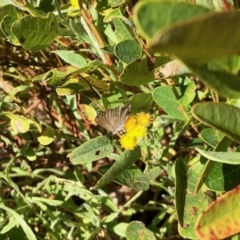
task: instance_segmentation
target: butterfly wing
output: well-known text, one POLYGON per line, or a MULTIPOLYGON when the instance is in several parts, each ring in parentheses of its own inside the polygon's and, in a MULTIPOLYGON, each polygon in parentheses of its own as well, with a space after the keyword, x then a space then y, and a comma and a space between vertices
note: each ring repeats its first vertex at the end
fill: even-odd
POLYGON ((101 112, 96 116, 95 120, 98 125, 104 128, 108 131, 113 132, 114 130, 114 126, 111 125, 111 123, 109 123, 109 117, 111 114, 107 111, 111 111, 109 110, 101 112))
POLYGON ((121 107, 121 106, 114 109, 109 109, 111 110, 107 111, 108 118, 107 116, 108 123, 112 128, 113 129, 112 131, 114 134, 122 130, 124 124, 130 112, 130 109, 131 107, 129 103, 128 105, 124 106, 121 107))
POLYGON ((119 125, 117 132, 121 130, 123 127, 130 113, 131 109, 131 105, 129 104, 125 105, 127 106, 120 107, 120 109, 118 109, 118 127, 119 125))
POLYGON ((99 113, 96 118, 95 120, 97 123, 99 125, 104 128, 108 131, 110 131, 115 134, 121 130, 129 114, 131 109, 131 105, 129 104, 125 105, 127 106, 118 107, 114 109, 110 109, 99 113))

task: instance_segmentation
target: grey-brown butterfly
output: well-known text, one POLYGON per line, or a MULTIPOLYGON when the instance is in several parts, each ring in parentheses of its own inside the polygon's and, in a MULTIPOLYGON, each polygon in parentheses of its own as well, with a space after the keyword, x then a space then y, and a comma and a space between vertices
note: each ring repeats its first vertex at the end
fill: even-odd
POLYGON ((111 133, 115 134, 120 131, 121 131, 130 113, 131 109, 131 105, 129 104, 125 105, 127 106, 120 106, 116 108, 112 109, 109 109, 105 111, 100 112, 96 117, 95 120, 98 125, 104 128, 108 131, 113 132, 111 133))

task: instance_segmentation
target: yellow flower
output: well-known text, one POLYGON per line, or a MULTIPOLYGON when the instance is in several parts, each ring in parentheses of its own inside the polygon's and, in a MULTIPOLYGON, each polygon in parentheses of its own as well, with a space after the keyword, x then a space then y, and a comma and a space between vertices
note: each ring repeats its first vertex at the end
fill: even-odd
POLYGON ((147 132, 147 130, 145 126, 140 125, 135 128, 136 136, 137 137, 141 138, 145 136, 147 132))
POLYGON ((78 7, 78 0, 71 0, 71 6, 74 7, 78 7))
POLYGON ((149 126, 151 122, 151 118, 150 114, 142 112, 141 112, 134 116, 129 116, 124 125, 124 131, 126 132, 125 134, 121 136, 120 141, 121 146, 127 150, 132 150, 137 146, 138 142, 138 140, 144 137, 147 133, 147 126, 149 126))
POLYGON ((71 5, 68 9, 68 15, 73 17, 79 14, 78 11, 79 13, 79 7, 78 0, 71 0, 71 5))
POLYGON ((147 127, 148 126, 151 124, 151 118, 150 114, 142 112, 141 112, 137 114, 136 119, 137 124, 139 124, 139 125, 147 127))
POLYGON ((138 138, 142 138, 146 135, 147 131, 146 127, 144 126, 139 125, 137 126, 133 129, 127 132, 129 135, 129 136, 138 138))
POLYGON ((126 132, 131 130, 132 129, 133 129, 137 126, 135 117, 133 116, 129 116, 125 123, 124 128, 124 129, 126 132))
POLYGON ((120 142, 121 146, 127 150, 133 150, 137 145, 137 141, 136 137, 129 136, 128 132, 127 134, 122 135, 120 139, 120 142))

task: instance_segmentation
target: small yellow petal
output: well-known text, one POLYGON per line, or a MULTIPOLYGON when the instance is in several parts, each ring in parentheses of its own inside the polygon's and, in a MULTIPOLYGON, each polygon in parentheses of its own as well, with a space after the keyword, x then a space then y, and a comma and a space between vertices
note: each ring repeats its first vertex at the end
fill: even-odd
POLYGON ((147 113, 141 112, 137 114, 136 119, 137 124, 147 127, 148 126, 151 124, 151 115, 147 113))
POLYGON ((138 138, 142 138, 146 135, 147 131, 146 127, 139 125, 137 126, 133 129, 127 132, 128 136, 138 138))
POLYGON ((71 0, 71 6, 74 7, 78 7, 78 0, 71 0))
POLYGON ((146 135, 147 131, 146 127, 140 125, 138 126, 137 126, 135 130, 136 134, 136 137, 142 138, 143 137, 146 135))
POLYGON ((124 128, 124 129, 126 132, 131 130, 132 129, 133 129, 137 126, 135 117, 133 116, 129 116, 125 123, 124 128))
POLYGON ((120 143, 123 148, 127 150, 133 150, 137 145, 137 139, 134 137, 129 136, 128 134, 123 134, 125 135, 122 135, 120 139, 120 143))
POLYGON ((78 0, 71 0, 71 5, 68 9, 68 15, 72 17, 74 17, 78 15, 79 15, 79 7, 78 0))

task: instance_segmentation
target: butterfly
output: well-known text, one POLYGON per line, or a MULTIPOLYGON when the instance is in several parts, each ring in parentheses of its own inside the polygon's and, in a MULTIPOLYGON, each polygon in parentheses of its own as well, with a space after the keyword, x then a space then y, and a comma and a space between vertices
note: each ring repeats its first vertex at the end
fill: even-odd
POLYGON ((131 109, 131 105, 130 104, 126 104, 128 105, 118 107, 113 109, 109 109, 105 111, 100 112, 96 117, 95 120, 98 125, 106 129, 106 130, 115 134, 121 130, 122 130, 123 127, 130 113, 131 109))

